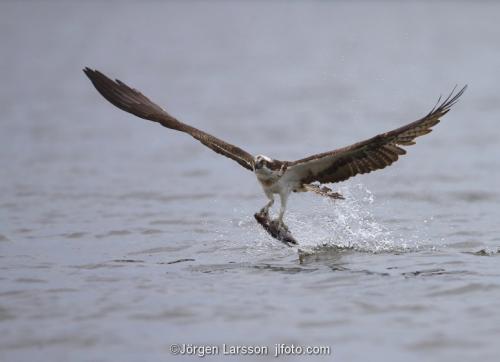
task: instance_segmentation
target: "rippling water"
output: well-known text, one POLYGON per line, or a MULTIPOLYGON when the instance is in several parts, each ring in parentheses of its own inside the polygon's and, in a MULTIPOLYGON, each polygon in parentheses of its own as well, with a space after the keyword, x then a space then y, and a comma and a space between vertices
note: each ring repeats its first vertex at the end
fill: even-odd
POLYGON ((168 347, 173 343, 212 344, 306 344, 331 346, 334 361, 418 361, 497 360, 500 349, 499 193, 500 173, 498 116, 500 109, 498 81, 500 54, 499 6, 494 3, 426 3, 402 5, 395 3, 105 3, 0 3, 1 41, 0 232, 0 359, 7 361, 56 360, 173 360, 168 347), (432 134, 419 140, 402 160, 388 169, 336 185, 347 200, 333 203, 309 194, 292 195, 286 221, 301 245, 290 249, 270 238, 251 217, 266 201, 253 176, 234 162, 222 158, 184 136, 130 116, 103 102, 80 70, 85 66, 96 67, 135 86, 182 119, 251 151, 282 159, 294 159, 352 143, 418 118, 431 108, 440 93, 448 93, 455 84, 470 84, 465 95, 432 134))

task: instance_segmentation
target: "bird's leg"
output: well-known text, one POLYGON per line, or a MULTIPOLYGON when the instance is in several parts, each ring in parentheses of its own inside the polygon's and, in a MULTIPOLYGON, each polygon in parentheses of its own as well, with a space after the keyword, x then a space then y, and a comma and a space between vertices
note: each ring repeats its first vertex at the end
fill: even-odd
POLYGON ((274 204, 274 196, 271 194, 267 194, 266 192, 266 196, 269 198, 269 202, 261 209, 259 213, 265 215, 267 215, 270 207, 274 204))
POLYGON ((283 217, 285 213, 286 209, 288 195, 286 195, 280 194, 281 207, 280 208, 278 219, 277 219, 279 227, 281 227, 285 226, 286 227, 283 222, 283 217))

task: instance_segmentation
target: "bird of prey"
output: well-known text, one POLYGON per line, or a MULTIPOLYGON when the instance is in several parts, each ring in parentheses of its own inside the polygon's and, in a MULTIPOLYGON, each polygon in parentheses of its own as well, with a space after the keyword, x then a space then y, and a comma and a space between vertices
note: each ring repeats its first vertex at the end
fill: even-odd
POLYGON ((291 192, 312 192, 335 199, 343 199, 342 195, 321 184, 341 182, 359 174, 363 174, 384 168, 394 163, 398 158, 406 153, 403 147, 413 145, 417 137, 430 133, 432 129, 457 101, 463 93, 467 86, 455 93, 455 88, 445 100, 439 99, 434 108, 426 115, 418 120, 391 131, 379 134, 369 139, 335 150, 310 156, 296 161, 280 161, 260 154, 255 156, 238 147, 178 120, 137 90, 130 87, 119 80, 113 80, 96 70, 85 68, 84 72, 101 95, 115 106, 138 117, 159 123, 165 127, 186 133, 214 151, 235 161, 245 168, 254 173, 269 201, 260 211, 260 215, 266 215, 274 202, 274 194, 280 195, 281 206, 277 220, 278 225, 282 226, 288 198, 291 192))

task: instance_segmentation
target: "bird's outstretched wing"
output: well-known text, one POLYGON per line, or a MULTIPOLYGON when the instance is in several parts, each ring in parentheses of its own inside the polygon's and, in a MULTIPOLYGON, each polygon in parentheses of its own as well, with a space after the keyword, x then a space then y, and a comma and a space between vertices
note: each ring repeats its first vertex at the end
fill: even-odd
POLYGON ((253 156, 240 148, 219 139, 194 127, 188 125, 179 121, 166 112, 166 111, 135 89, 131 88, 124 83, 118 80, 113 81, 99 71, 91 69, 87 67, 83 71, 91 81, 101 95, 114 105, 123 110, 133 114, 141 118, 157 122, 165 127, 187 133, 214 151, 234 160, 247 169, 253 171, 253 156))
POLYGON ((368 173, 375 170, 382 169, 398 160, 399 156, 403 155, 407 152, 400 146, 407 146, 415 144, 415 138, 431 132, 431 130, 458 100, 465 90, 467 85, 455 94, 455 88, 443 102, 440 97, 435 107, 423 118, 399 128, 358 143, 332 151, 315 155, 289 163, 286 173, 288 178, 305 184, 317 181, 321 183, 331 183, 343 181, 358 174, 368 173))

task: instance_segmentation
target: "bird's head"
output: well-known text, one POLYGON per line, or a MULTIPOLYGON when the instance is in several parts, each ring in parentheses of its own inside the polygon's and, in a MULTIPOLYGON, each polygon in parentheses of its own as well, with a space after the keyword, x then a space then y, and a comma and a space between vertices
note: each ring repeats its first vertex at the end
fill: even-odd
POLYGON ((274 161, 270 158, 266 156, 262 155, 257 155, 254 159, 254 166, 255 170, 258 170, 263 168, 266 169, 271 169, 271 165, 273 162, 274 161))

